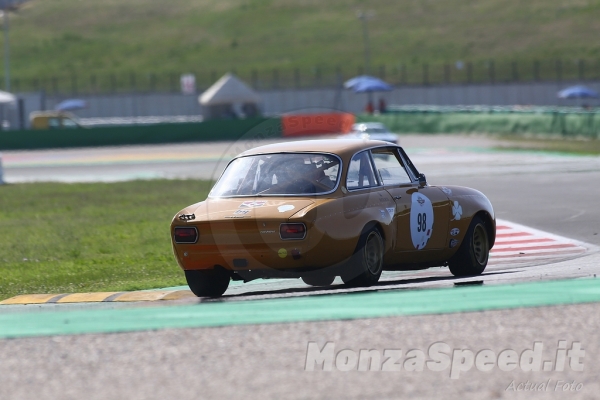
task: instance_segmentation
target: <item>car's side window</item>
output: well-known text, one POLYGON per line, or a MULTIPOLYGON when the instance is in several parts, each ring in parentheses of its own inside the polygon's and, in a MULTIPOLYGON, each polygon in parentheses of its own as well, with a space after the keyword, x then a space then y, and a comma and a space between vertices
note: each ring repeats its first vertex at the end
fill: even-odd
POLYGON ((68 128, 77 128, 78 126, 76 122, 71 119, 67 118, 62 119, 63 127, 68 128))
POLYGON ((48 127, 49 129, 53 129, 60 128, 61 126, 61 122, 59 118, 48 118, 48 127))
POLYGON ((364 151, 354 155, 349 165, 348 170, 346 186, 349 189, 357 189, 366 188, 378 185, 370 159, 368 151, 364 151))
POLYGON ((372 150, 373 159, 379 176, 384 185, 394 185, 411 183, 411 180, 396 150, 382 148, 384 149, 376 149, 372 150))

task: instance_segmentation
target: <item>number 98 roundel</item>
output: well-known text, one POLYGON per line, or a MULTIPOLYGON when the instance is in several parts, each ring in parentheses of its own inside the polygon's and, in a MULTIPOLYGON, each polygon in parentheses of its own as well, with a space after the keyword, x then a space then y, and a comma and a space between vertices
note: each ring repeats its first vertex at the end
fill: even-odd
POLYGON ((426 245, 431 236, 434 222, 434 216, 432 204, 429 198, 417 192, 414 192, 411 199, 412 202, 410 214, 410 228, 412 243, 417 250, 423 249, 426 245))

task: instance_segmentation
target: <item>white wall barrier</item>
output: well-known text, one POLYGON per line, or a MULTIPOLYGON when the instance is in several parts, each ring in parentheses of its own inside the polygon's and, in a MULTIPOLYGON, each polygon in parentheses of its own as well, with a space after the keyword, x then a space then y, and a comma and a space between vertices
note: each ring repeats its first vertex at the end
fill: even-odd
MULTIPOLYGON (((558 99, 557 92, 567 87, 582 82, 528 82, 528 83, 462 84, 397 86, 391 92, 372 93, 375 106, 382 97, 387 104, 408 105, 412 104, 433 105, 488 105, 492 106, 513 105, 558 106, 576 106, 584 104, 580 100, 558 99)), ((81 118, 148 117, 179 116, 198 116, 204 113, 198 102, 198 94, 162 93, 126 94, 77 95, 88 102, 88 108, 74 112, 81 118)), ((266 90, 258 92, 262 98, 262 111, 267 115, 276 115, 300 110, 319 109, 339 110, 354 113, 362 112, 367 104, 369 94, 356 94, 351 91, 332 87, 326 88, 266 90)), ((43 109, 50 110, 67 97, 45 95, 38 93, 18 94, 24 100, 26 120, 31 111, 43 109)), ((600 81, 588 81, 582 83, 594 90, 600 91, 600 81)), ((585 102, 594 108, 600 106, 600 101, 595 98, 585 102)), ((10 117, 12 130, 19 125, 10 117)))

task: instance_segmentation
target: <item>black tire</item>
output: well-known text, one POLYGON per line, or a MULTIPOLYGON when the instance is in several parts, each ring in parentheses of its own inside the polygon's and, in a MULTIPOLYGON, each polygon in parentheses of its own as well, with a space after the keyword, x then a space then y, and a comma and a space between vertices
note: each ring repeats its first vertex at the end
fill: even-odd
POLYGON ((460 247, 456 254, 450 259, 448 264, 451 273, 455 276, 460 277, 480 275, 485 270, 489 258, 490 248, 488 234, 484 220, 476 215, 472 221, 460 247))
POLYGON ((363 287, 370 286, 377 283, 381 275, 383 268, 384 242, 378 229, 373 228, 361 235, 356 251, 345 266, 341 277, 344 283, 350 286, 357 287, 363 287))
POLYGON ((191 291, 198 297, 220 297, 227 290, 230 280, 229 272, 222 268, 217 268, 210 270, 184 270, 186 279, 191 291))
POLYGON ((307 285, 314 286, 330 286, 333 282, 335 280, 335 276, 315 273, 307 276, 302 276, 301 278, 307 285))

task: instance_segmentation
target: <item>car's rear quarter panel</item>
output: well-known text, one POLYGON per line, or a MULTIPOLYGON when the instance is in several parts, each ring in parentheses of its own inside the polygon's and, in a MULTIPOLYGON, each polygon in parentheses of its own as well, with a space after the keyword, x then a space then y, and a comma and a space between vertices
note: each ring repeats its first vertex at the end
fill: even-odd
POLYGON ((381 232, 386 245, 386 253, 391 247, 391 240, 385 239, 394 237, 393 227, 390 216, 385 209, 386 203, 382 202, 382 196, 389 197, 387 193, 377 190, 356 193, 340 198, 317 202, 312 206, 293 216, 290 220, 305 220, 312 225, 308 235, 310 250, 308 257, 310 264, 316 266, 326 266, 341 262, 345 260, 354 253, 361 234, 365 228, 377 226, 381 232))
POLYGON ((449 259, 460 247, 464 239, 472 220, 475 215, 480 215, 484 220, 488 228, 490 243, 490 247, 494 245, 495 240, 496 224, 494 211, 491 203, 487 197, 482 193, 474 189, 460 186, 444 186, 446 194, 451 202, 451 207, 460 206, 458 209, 462 211, 459 215, 452 210, 448 227, 449 231, 456 227, 461 232, 455 236, 450 236, 448 246, 444 252, 444 258, 449 259), (450 241, 454 239, 459 242, 454 247, 450 249, 450 241))

